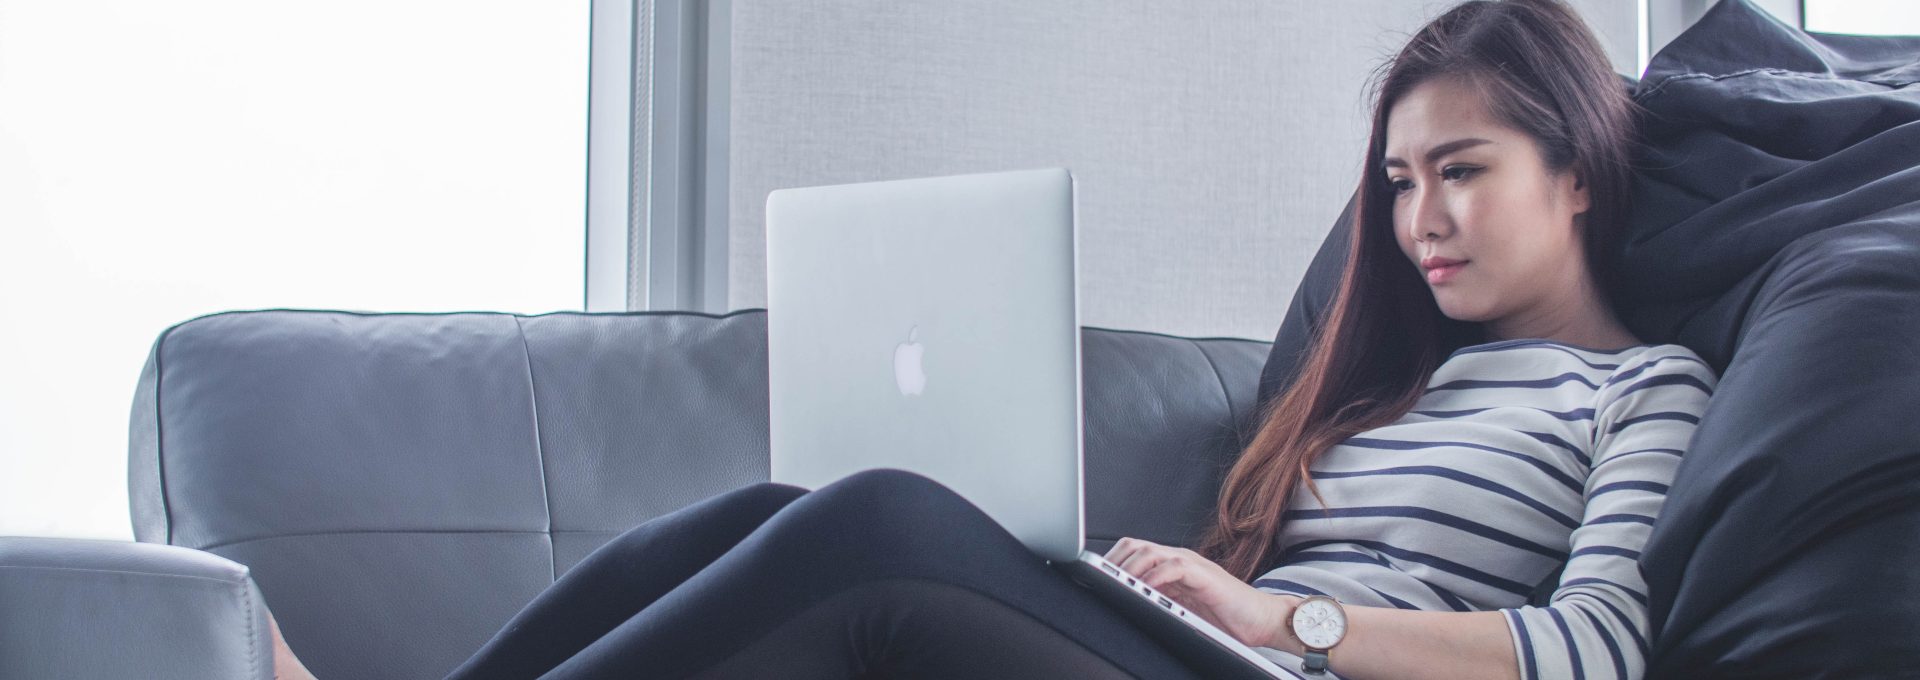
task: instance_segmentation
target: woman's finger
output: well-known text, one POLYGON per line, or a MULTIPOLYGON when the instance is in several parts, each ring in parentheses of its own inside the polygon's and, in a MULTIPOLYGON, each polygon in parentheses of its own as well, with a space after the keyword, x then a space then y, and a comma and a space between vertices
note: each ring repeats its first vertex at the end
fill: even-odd
POLYGON ((1127 558, 1127 570, 1137 576, 1141 576, 1167 557, 1164 547, 1149 543, 1138 548, 1127 558))
POLYGON ((1185 571, 1183 562, 1175 553, 1161 552, 1152 563, 1143 565, 1143 571, 1137 576, 1154 589, 1165 591, 1167 586, 1179 583, 1185 571))
POLYGON ((1116 544, 1117 557, 1108 561, 1132 573, 1136 573, 1134 569, 1130 569, 1126 565, 1133 564, 1138 565, 1140 560, 1154 553, 1158 546, 1152 543, 1138 539, 1122 539, 1125 543, 1125 547, 1121 549, 1120 544, 1116 544))

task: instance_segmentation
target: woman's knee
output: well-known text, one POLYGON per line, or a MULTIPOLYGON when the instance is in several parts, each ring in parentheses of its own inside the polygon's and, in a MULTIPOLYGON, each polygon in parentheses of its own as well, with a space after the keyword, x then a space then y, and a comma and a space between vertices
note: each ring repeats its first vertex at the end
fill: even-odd
POLYGON ((918 472, 895 468, 871 468, 850 474, 828 485, 833 487, 858 489, 868 493, 904 493, 927 492, 937 489, 947 489, 944 485, 918 472))
POLYGON ((660 535, 681 536, 700 536, 702 541, 717 541, 730 545, 765 522, 769 518, 808 492, 803 487, 767 482, 758 482, 717 493, 668 513, 653 518, 611 539, 603 550, 653 550, 660 535))
POLYGON ((744 522, 750 527, 758 525, 772 515, 807 493, 804 488, 772 482, 756 482, 712 495, 683 507, 658 519, 672 524, 691 523, 703 525, 715 522, 726 525, 744 522))
POLYGON ((887 517, 932 513, 927 519, 945 517, 968 503, 956 492, 938 481, 917 472, 893 468, 876 468, 859 471, 813 491, 817 503, 831 503, 852 508, 870 510, 887 517))
POLYGON ((859 544, 884 549, 910 543, 931 535, 959 540, 971 528, 987 529, 998 525, 956 492, 935 480, 915 472, 890 468, 878 468, 860 471, 821 487, 794 504, 800 508, 791 521, 821 531, 859 538, 859 544))
POLYGON ((789 484, 767 481, 762 481, 735 489, 733 493, 743 498, 743 502, 753 505, 770 506, 775 510, 807 494, 808 490, 802 487, 789 484))

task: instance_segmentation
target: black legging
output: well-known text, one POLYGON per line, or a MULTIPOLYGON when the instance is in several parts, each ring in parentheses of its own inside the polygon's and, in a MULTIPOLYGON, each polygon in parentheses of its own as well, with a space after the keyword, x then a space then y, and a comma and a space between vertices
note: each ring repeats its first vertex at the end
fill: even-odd
POLYGON ((641 524, 596 550, 537 597, 450 677, 455 678, 944 678, 1197 678, 1196 674, 1088 591, 1040 559, 975 506, 940 483, 912 472, 886 469, 860 472, 811 492, 796 486, 764 482, 720 494, 641 524))

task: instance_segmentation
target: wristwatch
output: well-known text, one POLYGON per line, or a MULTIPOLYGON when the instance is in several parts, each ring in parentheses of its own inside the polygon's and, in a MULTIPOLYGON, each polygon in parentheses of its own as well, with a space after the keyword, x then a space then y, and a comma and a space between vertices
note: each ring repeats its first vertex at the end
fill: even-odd
POLYGON ((1292 635, 1303 643, 1306 649, 1301 666, 1302 672, 1311 675, 1322 675, 1327 669, 1328 651, 1343 640, 1347 627, 1347 618, 1343 608, 1336 600, 1330 597, 1316 595, 1305 598, 1295 605, 1290 620, 1292 635))

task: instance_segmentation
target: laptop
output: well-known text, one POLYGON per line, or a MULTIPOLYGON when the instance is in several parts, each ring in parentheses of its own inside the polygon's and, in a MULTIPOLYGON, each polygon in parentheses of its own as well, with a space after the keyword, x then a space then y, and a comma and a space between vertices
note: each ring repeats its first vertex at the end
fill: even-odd
POLYGON ((895 468, 917 472, 958 492, 1040 556, 1101 596, 1191 665, 1213 677, 1297 677, 1084 547, 1081 394, 1074 178, 1066 168, 1041 169, 772 190, 766 204, 771 480, 815 489, 867 468, 895 468))

